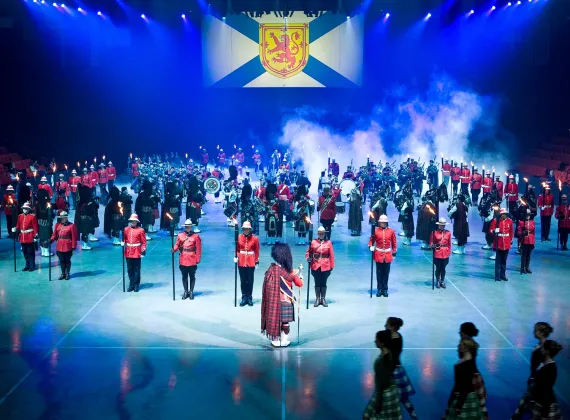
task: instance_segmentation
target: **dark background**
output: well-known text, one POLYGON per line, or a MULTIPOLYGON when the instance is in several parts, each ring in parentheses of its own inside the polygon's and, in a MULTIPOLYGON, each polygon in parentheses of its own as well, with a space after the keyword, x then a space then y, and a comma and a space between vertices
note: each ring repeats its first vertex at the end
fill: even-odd
MULTIPOLYGON (((59 162, 72 162, 106 154, 118 166, 123 166, 129 151, 136 154, 172 151, 197 155, 198 145, 232 148, 236 144, 250 148, 253 143, 265 152, 279 135, 283 119, 300 107, 322 109, 319 121, 341 131, 349 129, 360 115, 368 115, 396 84, 425 90, 435 73, 444 72, 480 94, 500 98, 500 126, 509 136, 513 159, 532 147, 570 129, 570 2, 562 0, 539 0, 541 9, 525 22, 506 27, 484 36, 455 27, 467 9, 488 9, 490 2, 458 1, 447 2, 423 1, 382 2, 369 9, 366 28, 364 83, 362 89, 203 89, 199 7, 188 13, 189 21, 184 26, 177 9, 142 1, 130 4, 131 15, 115 20, 117 30, 129 32, 130 42, 123 44, 124 36, 114 32, 98 32, 94 42, 93 27, 86 28, 76 17, 58 16, 51 11, 42 15, 31 11, 34 5, 20 1, 7 0, 0 8, 0 55, 2 59, 2 76, 0 82, 3 109, 0 117, 2 145, 24 157, 43 158, 56 157, 59 162), (433 12, 432 21, 418 34, 413 30, 427 9, 433 12), (141 12, 158 18, 150 26, 140 19, 141 12), (381 25, 382 15, 388 9, 391 14, 389 26, 381 25)), ((89 19, 96 20, 93 11, 98 7, 112 8, 109 2, 91 5, 89 19)), ((493 145, 495 139, 489 134, 482 134, 487 144, 493 145)))

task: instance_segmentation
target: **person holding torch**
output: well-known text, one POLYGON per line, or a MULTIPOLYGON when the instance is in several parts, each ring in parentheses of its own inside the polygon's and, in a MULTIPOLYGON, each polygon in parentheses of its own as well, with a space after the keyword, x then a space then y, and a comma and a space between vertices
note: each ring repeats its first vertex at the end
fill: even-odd
POLYGON ((56 250, 59 261, 60 261, 61 273, 59 280, 70 280, 71 259, 73 252, 76 248, 77 244, 77 232, 74 225, 68 221, 68 213, 65 211, 59 211, 58 216, 60 220, 56 225, 50 240, 51 243, 56 242, 56 250))
POLYGON ((387 215, 381 215, 379 219, 379 226, 374 231, 374 238, 371 237, 368 244, 373 255, 374 260, 376 264, 377 297, 388 297, 388 285, 391 263, 396 255, 397 251, 397 243, 395 231, 387 226, 389 222, 387 215))
POLYGON ((570 231, 570 206, 568 203, 567 194, 562 194, 560 198, 560 202, 557 207, 555 216, 558 221, 558 230, 560 245, 563 251, 568 251, 568 239, 570 231))
POLYGON ((182 300, 189 299, 194 300, 194 288, 196 280, 195 275, 202 256, 202 247, 200 235, 192 230, 193 225, 191 220, 187 219, 184 224, 185 231, 178 234, 176 242, 171 250, 172 254, 179 251, 179 266, 182 276, 184 291, 182 296, 182 300))

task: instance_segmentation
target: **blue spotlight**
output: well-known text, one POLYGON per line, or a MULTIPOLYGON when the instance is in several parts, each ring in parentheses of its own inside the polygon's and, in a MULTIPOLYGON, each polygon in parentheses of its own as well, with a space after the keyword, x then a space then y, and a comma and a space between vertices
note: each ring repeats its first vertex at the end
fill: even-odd
POLYGON ((186 19, 186 15, 184 14, 181 15, 182 19, 186 19))
POLYGON ((143 14, 141 14, 141 18, 144 19, 146 19, 146 16, 143 14))
POLYGON ((55 3, 51 4, 54 6, 52 7, 57 7, 57 4, 55 3))
POLYGON ((425 16, 424 21, 427 21, 431 18, 432 14, 430 13, 429 13, 425 16))
POLYGON ((386 13, 386 18, 389 18, 390 17, 390 13, 386 13))
POLYGON ((80 7, 78 7, 77 11, 78 9, 78 12, 83 12, 83 9, 80 7))
POLYGON ((97 14, 98 16, 102 16, 102 12, 100 11, 98 11, 97 14))
POLYGON ((520 5, 521 3, 521 1, 519 0, 517 3, 517 5, 520 5))
POLYGON ((496 8, 497 7, 493 5, 491 8, 491 10, 495 10, 496 8))
POLYGON ((222 19, 224 22, 226 19, 226 18, 224 15, 222 19))
POLYGON ((508 7, 512 6, 512 4, 510 1, 507 5, 508 7))

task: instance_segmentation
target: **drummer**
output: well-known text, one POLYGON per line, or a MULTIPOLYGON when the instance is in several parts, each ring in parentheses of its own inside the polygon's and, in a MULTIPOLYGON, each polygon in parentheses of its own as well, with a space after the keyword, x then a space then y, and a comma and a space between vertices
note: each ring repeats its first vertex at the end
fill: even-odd
POLYGON ((348 179, 353 180, 355 179, 355 175, 353 171, 351 166, 349 166, 348 165, 347 170, 343 175, 342 179, 344 180, 348 179))

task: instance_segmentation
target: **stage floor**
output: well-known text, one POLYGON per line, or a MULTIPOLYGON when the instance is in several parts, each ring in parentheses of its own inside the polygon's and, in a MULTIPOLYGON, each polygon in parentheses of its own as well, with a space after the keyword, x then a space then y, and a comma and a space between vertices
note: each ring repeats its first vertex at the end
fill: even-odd
MULTIPOLYGON (((263 246, 260 268, 256 275, 253 307, 234 308, 233 229, 226 227, 221 205, 208 202, 202 224, 203 258, 197 273, 196 299, 181 301, 181 279, 176 266, 176 301, 172 301, 172 274, 169 236, 164 232, 154 234, 142 263, 142 284, 140 293, 122 293, 121 251, 99 232, 100 240, 91 251, 77 251, 73 259, 71 281, 48 281, 47 258, 40 262, 41 269, 33 273, 13 272, 11 239, 0 240, 0 419, 45 419, 129 419, 190 418, 201 419, 246 418, 281 419, 359 419, 374 387, 372 364, 378 352, 373 345, 375 332, 383 327, 387 316, 399 316, 405 321, 403 363, 418 393, 411 398, 421 419, 438 419, 443 415, 452 384, 459 324, 471 320, 480 329, 478 365, 487 385, 490 419, 509 419, 526 387, 530 354, 535 342, 531 332, 535 321, 548 321, 555 329, 552 337, 565 347, 558 357, 558 399, 565 415, 570 416, 570 322, 569 253, 556 252, 556 230, 553 222, 553 242, 538 243, 532 261, 533 275, 518 275, 520 257, 511 252, 508 263, 508 282, 493 281, 494 262, 487 259, 491 252, 481 250, 483 235, 475 208, 470 217, 472 234, 465 256, 453 255, 448 268, 447 290, 431 290, 431 253, 421 250, 418 241, 411 247, 401 246, 390 275, 390 298, 369 298, 370 256, 367 246, 369 229, 360 237, 351 237, 347 229, 347 214, 341 215, 332 235, 337 262, 326 293, 331 306, 305 309, 306 287, 303 291, 299 341, 297 345, 297 323, 292 324, 293 345, 285 349, 272 349, 260 332, 260 297, 263 273, 270 262, 269 247, 263 246)), ((305 247, 294 246, 293 229, 288 226, 286 240, 293 248, 295 265, 303 262, 305 247)), ((398 220, 394 207, 390 207, 390 220, 398 220)), ((54 267, 54 280, 59 276, 59 267, 54 267)), ((18 268, 24 267, 18 251, 18 268)))

